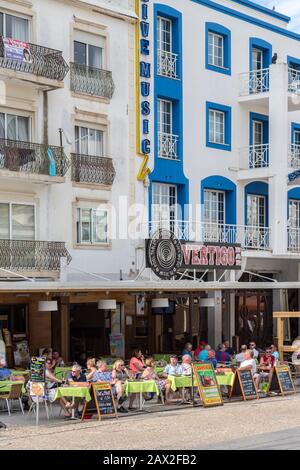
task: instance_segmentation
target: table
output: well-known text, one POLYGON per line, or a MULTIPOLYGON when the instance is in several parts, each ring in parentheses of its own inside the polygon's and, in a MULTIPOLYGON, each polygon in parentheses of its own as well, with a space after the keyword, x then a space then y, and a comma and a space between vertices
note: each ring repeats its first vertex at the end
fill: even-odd
MULTIPOLYGON (((92 399, 89 388, 87 387, 66 386, 64 387, 58 387, 55 394, 53 398, 53 401, 58 400, 56 399, 70 397, 72 398, 72 404, 73 406, 75 402, 75 398, 79 398, 84 399, 88 402, 92 399)), ((73 407, 72 409, 72 419, 76 418, 75 417, 75 411, 73 407)))
POLYGON ((14 376, 26 376, 30 374, 30 371, 28 370, 17 370, 13 369, 12 371, 11 369, 11 375, 14 376))
MULTIPOLYGON (((169 375, 168 378, 171 384, 171 389, 172 391, 176 391, 179 388, 188 388, 192 387, 192 377, 190 376, 173 376, 169 375)), ((194 386, 196 386, 196 383, 194 378, 194 386)))
POLYGON ((142 398, 143 393, 156 393, 158 396, 160 393, 159 388, 154 380, 146 380, 144 381, 126 381, 124 384, 124 392, 127 396, 131 393, 136 393, 140 395, 140 406, 139 411, 143 411, 143 396, 142 398))
POLYGON ((233 385, 234 377, 234 373, 232 372, 227 372, 224 374, 220 374, 216 373, 216 378, 219 385, 220 386, 225 386, 232 387, 233 385))
POLYGON ((14 381, 6 380, 4 381, 0 381, 0 393, 9 393, 13 384, 21 384, 23 385, 22 389, 22 393, 25 393, 26 391, 25 386, 25 382, 23 381, 14 381))

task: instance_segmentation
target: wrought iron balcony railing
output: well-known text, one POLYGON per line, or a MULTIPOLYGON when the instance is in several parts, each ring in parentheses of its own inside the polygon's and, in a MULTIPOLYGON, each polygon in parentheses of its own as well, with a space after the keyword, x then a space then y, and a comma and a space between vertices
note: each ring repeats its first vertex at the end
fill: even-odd
POLYGON ((0 268, 1 268, 13 271, 60 271, 60 258, 66 258, 68 265, 71 261, 71 257, 66 247, 64 242, 40 241, 16 240, 0 239, 0 268))
POLYGON ((178 238, 186 241, 203 242, 230 243, 240 243, 244 249, 266 250, 270 249, 270 230, 268 227, 246 226, 242 226, 230 224, 223 224, 199 222, 174 220, 163 220, 161 221, 153 221, 149 223, 149 229, 148 234, 144 234, 146 238, 161 228, 173 231, 178 238))
POLYGON ((269 68, 265 68, 267 69, 263 69, 249 72, 240 74, 239 79, 240 77, 240 96, 246 96, 250 95, 255 94, 265 93, 269 91, 270 75, 269 68))
POLYGON ((162 50, 158 50, 157 53, 157 71, 158 75, 164 76, 169 78, 176 79, 178 78, 177 65, 178 58, 178 54, 162 50))
POLYGON ((260 145, 253 145, 240 149, 239 156, 240 160, 239 165, 241 169, 247 169, 264 168, 269 167, 269 144, 262 144, 260 145))
POLYGON ((106 98, 111 99, 113 95, 114 91, 114 83, 112 77, 112 73, 109 71, 88 66, 72 63, 70 63, 71 81, 71 90, 75 92, 88 94, 106 98))
POLYGON ((300 169, 300 145, 296 144, 291 144, 289 154, 288 163, 289 167, 296 169, 300 169))
POLYGON ((288 71, 288 91, 292 93, 299 94, 300 94, 300 71, 292 68, 289 68, 288 71))
POLYGON ((3 40, 3 37, 0 37, 0 67, 12 70, 18 72, 22 72, 32 74, 46 78, 59 81, 63 81, 69 70, 69 67, 63 57, 61 51, 56 50, 30 43, 29 42, 30 59, 27 63, 21 60, 8 58, 5 57, 5 48, 3 40))
POLYGON ((71 154, 72 170, 72 181, 76 182, 98 184, 111 185, 113 184, 116 172, 114 168, 112 159, 107 157, 100 157, 88 155, 76 154, 71 154))
POLYGON ((175 160, 179 160, 178 153, 178 145, 179 137, 176 135, 165 133, 161 133, 161 131, 158 135, 158 139, 159 145, 158 153, 159 157, 175 160))
POLYGON ((300 253, 300 228, 287 227, 288 241, 288 251, 300 253))
POLYGON ((63 177, 66 173, 70 165, 70 163, 64 152, 62 147, 50 146, 35 143, 5 139, 0 139, 0 170, 6 169, 11 171, 63 177))

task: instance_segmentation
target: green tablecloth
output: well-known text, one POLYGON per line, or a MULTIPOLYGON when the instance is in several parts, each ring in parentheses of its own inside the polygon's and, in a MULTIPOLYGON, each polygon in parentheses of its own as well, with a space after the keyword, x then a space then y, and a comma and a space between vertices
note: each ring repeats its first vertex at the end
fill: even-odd
MULTIPOLYGON (((171 384, 171 388, 174 392, 175 391, 179 388, 185 388, 192 387, 192 377, 190 376, 173 376, 169 375, 168 378, 171 384)), ((194 377, 194 386, 196 386, 196 382, 194 377)))
POLYGON ((72 387, 61 387, 57 388, 55 396, 54 395, 53 401, 59 398, 66 397, 73 397, 85 399, 86 401, 90 401, 91 400, 91 396, 89 388, 85 387, 76 387, 70 386, 72 387))
POLYGON ((23 384, 22 391, 22 393, 24 393, 26 392, 25 387, 25 385, 23 381, 8 381, 4 380, 6 381, 0 381, 0 393, 9 393, 12 385, 15 384, 23 384))
POLYGON ((159 396, 159 390, 157 385, 155 381, 153 380, 149 380, 145 381, 126 381, 124 385, 124 391, 127 396, 131 393, 155 393, 159 396))
POLYGON ((218 374, 216 375, 217 381, 220 387, 221 386, 232 386, 233 384, 234 377, 234 373, 232 372, 230 373, 226 373, 223 375, 218 374))
POLYGON ((28 370, 17 370, 13 369, 12 371, 11 369, 12 376, 26 376, 30 374, 30 371, 28 370))
POLYGON ((67 367, 56 367, 55 370, 55 377, 61 380, 65 378, 66 378, 67 374, 72 370, 72 367, 68 366, 70 367, 65 366, 67 367))

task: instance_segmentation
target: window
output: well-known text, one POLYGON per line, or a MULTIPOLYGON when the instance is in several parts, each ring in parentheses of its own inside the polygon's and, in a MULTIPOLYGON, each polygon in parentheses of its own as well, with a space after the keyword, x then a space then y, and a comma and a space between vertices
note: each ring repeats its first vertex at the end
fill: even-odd
POLYGON ((213 71, 229 75, 231 74, 231 34, 230 30, 226 28, 221 25, 214 23, 206 23, 206 69, 213 70, 213 71))
POLYGON ((154 223, 159 223, 159 226, 167 229, 174 230, 175 225, 175 221, 177 218, 177 188, 175 185, 171 185, 158 183, 153 183, 152 188, 152 219, 154 223))
POLYGON ((77 243, 82 244, 95 244, 108 243, 108 212, 105 210, 96 209, 92 208, 77 208, 77 243))
POLYGON ((220 191, 204 190, 204 222, 214 224, 225 224, 225 193, 220 191))
POLYGON ((12 203, 0 203, 0 239, 25 240, 35 240, 35 209, 33 205, 18 204, 12 203))
POLYGON ((168 52, 172 52, 172 24, 171 20, 161 17, 157 17, 157 49, 160 51, 168 52))
POLYGON ((226 106, 216 104, 207 102, 206 106, 207 112, 207 119, 206 146, 231 151, 231 108, 226 106))
POLYGON ((104 152, 104 135, 103 131, 95 129, 75 126, 75 150, 77 154, 87 155, 94 156, 103 156, 104 152))
POLYGON ((103 51, 102 47, 100 47, 90 44, 82 43, 84 42, 74 41, 74 60, 75 64, 102 69, 103 63, 103 51))
POLYGON ((253 48, 252 51, 252 71, 258 71, 263 69, 263 51, 259 49, 253 48))
POLYGON ((224 67, 224 40, 223 36, 218 35, 211 32, 209 32, 208 37, 208 61, 209 65, 215 66, 218 67, 224 67))
POLYGON ((294 143, 296 146, 300 146, 300 130, 294 130, 294 134, 293 139, 294 139, 294 143))
POLYGON ((25 141, 30 142, 30 118, 28 117, 16 115, 12 114, 0 113, 0 139, 8 139, 12 140, 25 141))
POLYGON ((266 227, 266 200, 265 196, 249 194, 247 196, 247 225, 254 227, 266 227))
POLYGON ((211 143, 224 144, 225 142, 225 113, 220 111, 213 110, 209 110, 209 140, 211 143))
POLYGON ((172 102, 167 100, 159 99, 158 102, 158 128, 160 133, 168 134, 172 134, 172 102))
POLYGON ((27 42, 29 41, 29 23, 28 19, 4 13, 0 13, 0 36, 11 38, 17 40, 27 42))
POLYGON ((298 200, 289 199, 289 227, 293 229, 299 229, 300 227, 300 201, 298 200))

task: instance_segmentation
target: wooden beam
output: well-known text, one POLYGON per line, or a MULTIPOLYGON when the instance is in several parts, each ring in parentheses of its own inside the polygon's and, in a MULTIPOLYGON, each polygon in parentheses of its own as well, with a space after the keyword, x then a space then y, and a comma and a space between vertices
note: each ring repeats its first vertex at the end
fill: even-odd
POLYGON ((273 312, 273 318, 300 318, 300 312, 273 312))

